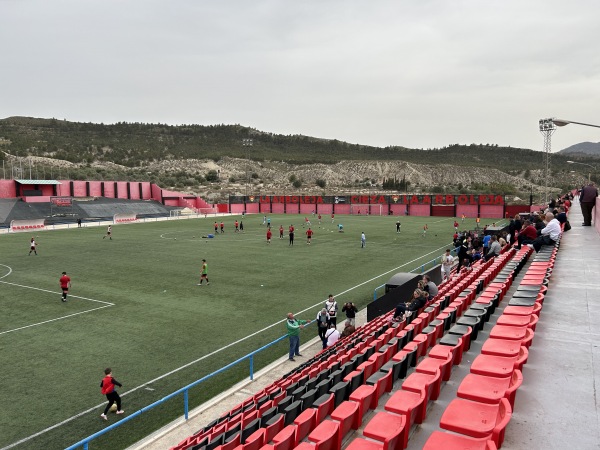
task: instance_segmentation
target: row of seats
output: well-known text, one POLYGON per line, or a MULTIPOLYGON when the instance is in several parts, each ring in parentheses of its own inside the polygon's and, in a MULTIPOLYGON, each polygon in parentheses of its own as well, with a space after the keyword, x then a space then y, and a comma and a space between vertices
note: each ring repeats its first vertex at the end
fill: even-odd
POLYGON ((499 449, 503 443, 505 430, 511 418, 517 390, 523 383, 522 367, 526 363, 554 263, 558 247, 545 246, 535 257, 505 309, 490 332, 488 339, 484 342, 481 352, 473 361, 469 373, 459 385, 456 398, 446 408, 440 420, 440 428, 459 434, 452 434, 434 430, 423 448, 431 450, 443 447, 447 450, 470 448, 471 449, 499 449))
POLYGON ((416 317, 410 323, 404 322, 390 327, 389 316, 380 317, 360 328, 351 336, 341 340, 335 346, 324 351, 308 363, 291 372, 275 383, 234 408, 173 448, 179 450, 223 447, 223 450, 256 450, 264 446, 276 446, 278 450, 295 447, 304 437, 317 445, 327 436, 341 444, 341 437, 346 434, 348 422, 355 425, 360 422, 357 415, 360 410, 360 418, 383 393, 390 390, 394 380, 406 376, 408 365, 416 365, 416 360, 422 351, 449 329, 455 308, 445 314, 441 320, 434 320, 458 293, 457 287, 464 288, 473 282, 473 292, 480 287, 482 280, 477 279, 481 273, 494 268, 491 260, 475 266, 464 278, 456 277, 454 281, 439 287, 443 297, 416 317), (322 420, 329 416, 332 420, 322 420))
POLYGON ((120 218, 115 220, 115 223, 124 223, 137 221, 137 217, 133 217, 131 218, 120 218))
POLYGON ((37 224, 35 225, 31 225, 13 226, 11 227, 11 231, 30 231, 44 229, 46 225, 42 224, 37 224))

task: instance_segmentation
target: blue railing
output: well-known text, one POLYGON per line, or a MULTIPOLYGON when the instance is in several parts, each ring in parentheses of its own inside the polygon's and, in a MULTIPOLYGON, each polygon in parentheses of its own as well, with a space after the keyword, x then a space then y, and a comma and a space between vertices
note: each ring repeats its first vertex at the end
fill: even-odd
POLYGON ((212 373, 180 389, 149 405, 142 408, 134 413, 107 427, 93 434, 70 446, 65 450, 74 450, 83 447, 84 450, 88 450, 88 444, 95 439, 128 422, 148 411, 183 393, 184 407, 184 416, 186 420, 189 418, 189 410, 188 393, 190 389, 211 378, 231 368, 244 361, 249 360, 249 379, 254 380, 254 355, 263 351, 287 338, 286 334, 260 348, 246 355, 245 355, 212 373))

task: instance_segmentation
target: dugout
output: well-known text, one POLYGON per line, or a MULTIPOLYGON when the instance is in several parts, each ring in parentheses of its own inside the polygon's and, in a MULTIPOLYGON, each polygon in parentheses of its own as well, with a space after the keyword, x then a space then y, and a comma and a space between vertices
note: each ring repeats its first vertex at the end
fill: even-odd
POLYGON ((487 227, 484 232, 484 235, 502 235, 502 232, 506 231, 508 234, 509 228, 508 224, 507 226, 499 227, 487 227))
POLYGON ((413 292, 417 287, 418 282, 425 275, 429 275, 432 281, 438 285, 441 281, 440 265, 437 265, 431 269, 420 274, 410 273, 405 272, 397 273, 390 278, 385 286, 385 294, 367 305, 367 321, 370 321, 392 310, 402 301, 410 300, 413 292))

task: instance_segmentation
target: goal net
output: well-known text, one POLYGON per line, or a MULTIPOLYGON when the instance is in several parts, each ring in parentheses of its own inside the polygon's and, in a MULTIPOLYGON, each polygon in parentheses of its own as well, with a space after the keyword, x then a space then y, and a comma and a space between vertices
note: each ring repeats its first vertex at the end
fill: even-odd
POLYGON ((12 220, 10 223, 10 231, 16 232, 19 231, 33 231, 43 229, 45 228, 45 219, 32 219, 28 220, 12 220))
POLYGON ((377 215, 382 216, 382 205, 376 204, 350 204, 350 215, 377 215))
POLYGON ((118 213, 113 216, 113 223, 124 223, 133 222, 137 220, 137 215, 134 213, 118 213))

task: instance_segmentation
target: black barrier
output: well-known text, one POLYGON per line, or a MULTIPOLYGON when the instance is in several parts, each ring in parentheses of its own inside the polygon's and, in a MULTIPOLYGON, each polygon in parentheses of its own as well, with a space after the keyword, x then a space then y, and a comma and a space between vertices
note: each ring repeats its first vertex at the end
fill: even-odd
POLYGON ((500 227, 487 227, 484 232, 484 235, 502 235, 502 232, 506 231, 508 234, 509 227, 507 224, 506 226, 500 227))
POLYGON ((424 275, 428 275, 435 284, 439 285, 441 281, 441 275, 440 266, 438 265, 433 268, 421 274, 407 273, 399 273, 391 277, 390 282, 386 283, 386 293, 382 296, 367 305, 367 321, 370 321, 394 309, 401 302, 409 301, 412 297, 412 294, 418 283, 424 275))

